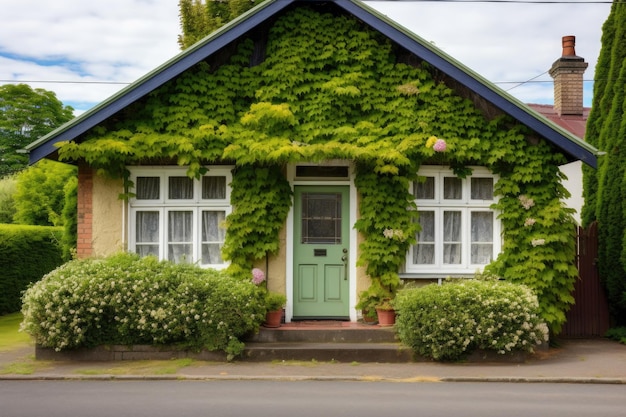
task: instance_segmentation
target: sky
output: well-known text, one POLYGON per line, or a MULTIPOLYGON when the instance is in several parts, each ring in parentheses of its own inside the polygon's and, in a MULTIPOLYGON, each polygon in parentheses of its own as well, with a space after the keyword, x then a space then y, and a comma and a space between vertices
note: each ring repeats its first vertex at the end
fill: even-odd
MULTIPOLYGON (((178 0, 10 0, 0 0, 2 23, 0 27, 0 85, 22 83, 55 92, 60 101, 75 108, 75 114, 79 115, 181 52, 176 40, 180 30, 178 0)), ((525 103, 553 104, 553 84, 548 72, 553 62, 562 55, 561 37, 571 35, 576 36, 576 54, 590 64, 584 75, 584 105, 591 106, 595 66, 601 46, 602 26, 609 14, 611 5, 603 0, 571 0, 557 3, 553 0, 500 0, 505 2, 434 1, 374 1, 366 3, 412 31, 525 103)))

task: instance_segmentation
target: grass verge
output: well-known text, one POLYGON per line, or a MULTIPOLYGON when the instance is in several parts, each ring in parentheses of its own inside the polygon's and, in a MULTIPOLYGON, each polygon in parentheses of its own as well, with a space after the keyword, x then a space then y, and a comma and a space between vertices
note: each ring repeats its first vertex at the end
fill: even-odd
POLYGON ((19 331, 19 327, 23 317, 21 313, 14 313, 8 315, 0 316, 0 352, 4 351, 8 351, 32 345, 31 337, 25 333, 19 331))

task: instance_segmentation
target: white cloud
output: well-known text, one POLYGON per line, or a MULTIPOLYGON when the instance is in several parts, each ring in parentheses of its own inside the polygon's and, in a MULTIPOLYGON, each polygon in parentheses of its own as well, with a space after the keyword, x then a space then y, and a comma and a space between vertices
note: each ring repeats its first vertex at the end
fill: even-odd
MULTIPOLYGON (((55 92, 60 100, 83 111, 118 91, 123 85, 52 83, 34 83, 29 81, 131 82, 160 65, 178 53, 177 36, 180 32, 178 0, 110 0, 106 1, 60 0, 45 2, 38 0, 3 0, 0 35, 0 82, 27 80, 33 87, 44 88, 55 92)), ((369 4, 437 46, 462 63, 493 82, 528 80, 547 71, 561 53, 561 36, 573 35, 577 37, 576 52, 590 63, 584 78, 592 80, 600 47, 601 27, 609 13, 611 4, 524 4, 384 1, 369 4)), ((529 83, 509 91, 524 102, 549 103, 553 100, 551 78, 546 74, 539 78, 547 83, 529 83)), ((585 94, 585 103, 589 105, 592 96, 590 91, 585 94)), ((506 90, 515 84, 498 84, 506 90)))

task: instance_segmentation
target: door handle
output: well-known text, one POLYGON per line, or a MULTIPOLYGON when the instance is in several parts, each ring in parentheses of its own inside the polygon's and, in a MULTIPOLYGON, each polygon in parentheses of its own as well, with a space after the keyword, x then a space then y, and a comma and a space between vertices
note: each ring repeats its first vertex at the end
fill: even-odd
POLYGON ((343 255, 341 259, 343 261, 344 265, 344 280, 347 280, 348 272, 348 266, 347 261, 348 259, 347 255, 343 255))

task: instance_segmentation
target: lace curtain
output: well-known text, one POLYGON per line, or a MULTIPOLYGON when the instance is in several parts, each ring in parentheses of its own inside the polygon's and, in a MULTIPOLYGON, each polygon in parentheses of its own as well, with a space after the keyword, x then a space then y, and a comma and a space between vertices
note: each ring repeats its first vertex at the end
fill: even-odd
POLYGON ((189 262, 193 262, 192 249, 193 251, 193 211, 170 211, 168 214, 168 260, 178 263, 189 262))
POLYGON ((221 256, 221 248, 223 244, 225 236, 225 230, 220 226, 225 219, 225 211, 202 211, 202 264, 219 264, 224 262, 221 256))

